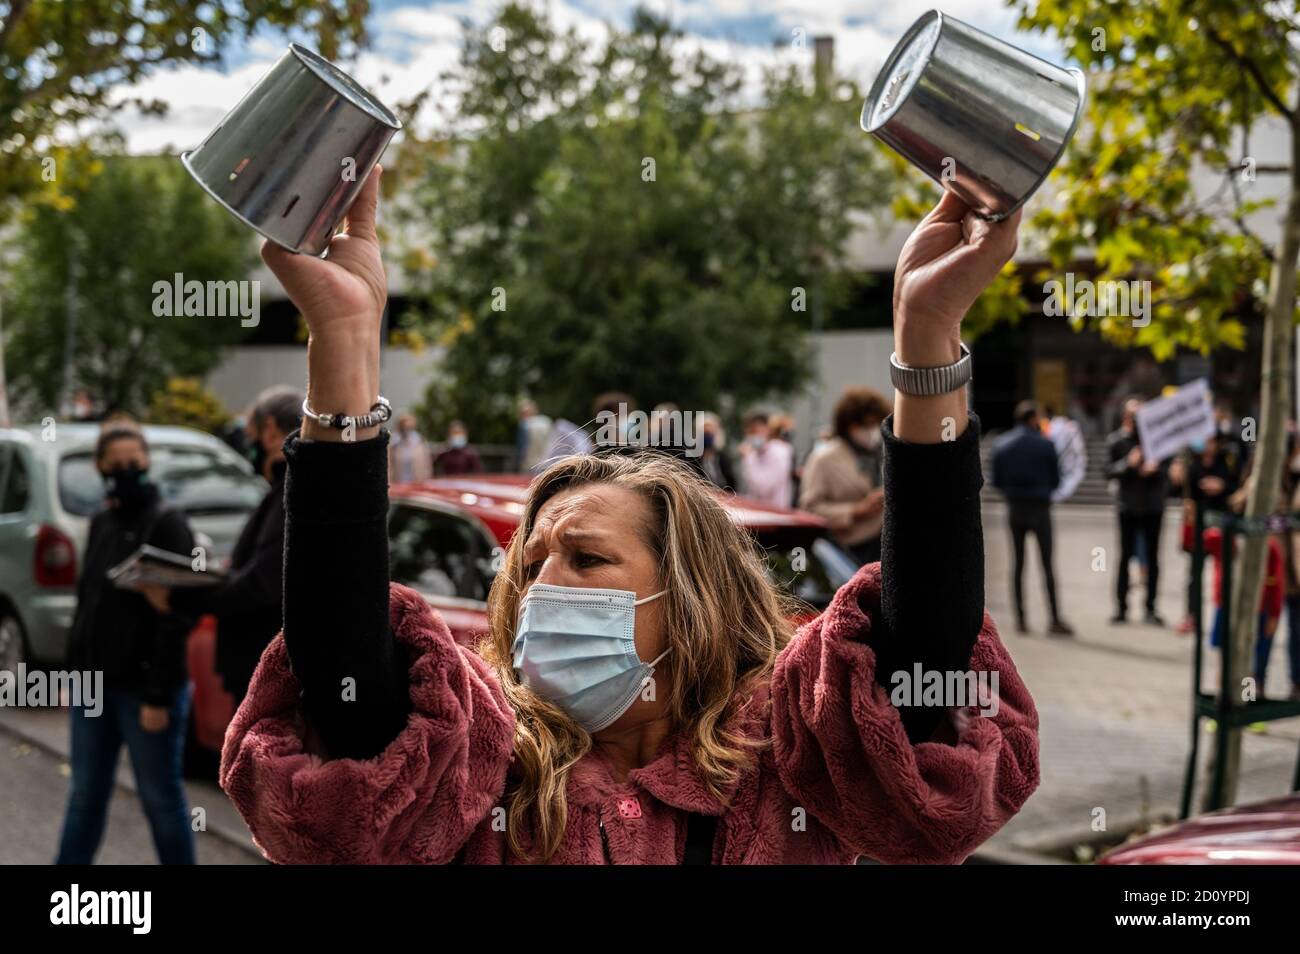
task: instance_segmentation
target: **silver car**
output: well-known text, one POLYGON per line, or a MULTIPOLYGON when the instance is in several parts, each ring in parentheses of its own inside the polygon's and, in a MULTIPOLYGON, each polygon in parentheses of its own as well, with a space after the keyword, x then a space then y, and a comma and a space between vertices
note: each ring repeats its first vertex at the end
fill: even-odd
MULTIPOLYGON (((105 487, 92 459, 99 424, 60 423, 0 430, 0 670, 13 671, 18 663, 57 665, 64 659, 75 605, 76 580, 92 517, 102 504, 105 487)), ((182 427, 144 426, 151 453, 150 475, 166 501, 186 514, 197 537, 208 550, 210 566, 226 564, 242 526, 267 491, 267 485, 242 457, 215 436, 182 427)))

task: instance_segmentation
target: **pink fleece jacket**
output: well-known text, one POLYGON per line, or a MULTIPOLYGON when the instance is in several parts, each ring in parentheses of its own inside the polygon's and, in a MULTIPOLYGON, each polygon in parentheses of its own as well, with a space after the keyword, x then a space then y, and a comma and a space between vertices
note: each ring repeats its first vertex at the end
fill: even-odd
MULTIPOLYGON (((805 625, 779 657, 772 681, 755 694, 736 718, 741 732, 772 741, 733 788, 725 807, 711 797, 697 776, 686 737, 671 738, 656 759, 617 782, 600 755, 591 752, 574 768, 568 783, 568 825, 554 864, 681 863, 689 812, 719 816, 713 861, 720 864, 848 863, 863 855, 884 863, 958 863, 1004 824, 1034 791, 1038 781, 1037 712, 987 614, 969 668, 1000 673, 997 715, 980 716, 973 710, 955 710, 932 742, 910 743, 898 713, 874 678, 874 652, 862 641, 873 623, 866 607, 878 604, 879 567, 872 564, 841 589, 823 615, 805 625)), ((307 751, 296 682, 281 638, 270 644, 225 739, 220 780, 268 858, 279 863, 511 863, 500 805, 512 757, 513 717, 493 672, 477 655, 456 643, 440 617, 413 591, 394 584, 390 601, 394 633, 410 652, 412 714, 401 734, 375 760, 325 760, 307 751)))

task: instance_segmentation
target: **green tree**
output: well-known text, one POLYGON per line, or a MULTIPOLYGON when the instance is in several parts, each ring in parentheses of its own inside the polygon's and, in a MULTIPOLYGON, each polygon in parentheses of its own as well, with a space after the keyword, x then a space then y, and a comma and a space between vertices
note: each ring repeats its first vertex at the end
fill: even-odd
POLYGON ((215 434, 221 432, 231 423, 231 415, 217 396, 205 387, 201 379, 193 377, 176 377, 166 381, 165 385, 151 395, 147 419, 152 423, 185 426, 215 434))
MULTIPOLYGON (((1260 430, 1246 515, 1255 519, 1273 511, 1279 494, 1290 404, 1292 328, 1296 317, 1296 266, 1300 243, 1300 62, 1294 54, 1300 35, 1295 4, 1263 5, 1250 0, 1014 0, 1022 27, 1054 34, 1072 58, 1090 69, 1086 123, 1058 174, 1060 206, 1039 212, 1032 224, 1046 233, 1052 267, 1057 273, 1091 252, 1100 280, 1146 279, 1152 282, 1153 320, 1144 327, 1114 316, 1097 321, 1101 333, 1117 343, 1148 348, 1159 359, 1169 358, 1179 346, 1205 352, 1244 345, 1244 321, 1263 315, 1264 335, 1260 430), (1248 227, 1247 215, 1269 204, 1252 194, 1253 176, 1271 172, 1286 176, 1287 196, 1279 241, 1267 242, 1248 227), (1269 170, 1254 163, 1249 144, 1258 121, 1280 116, 1290 133, 1291 160, 1283 169, 1269 170), (1222 188, 1212 195, 1195 188, 1193 174, 1200 169, 1222 175, 1222 188)), ((1248 678, 1264 570, 1265 538, 1245 538, 1232 593, 1233 653, 1228 661, 1230 684, 1241 687, 1248 678)), ((1223 792, 1208 791, 1208 801, 1225 805, 1235 799, 1240 758, 1240 729, 1228 731, 1223 792)))
POLYGON ((242 331, 240 317, 156 317, 154 284, 181 273, 186 281, 239 281, 256 262, 255 247, 245 226, 208 198, 173 157, 131 158, 121 156, 104 159, 102 172, 73 194, 72 212, 40 204, 28 209, 22 222, 5 313, 5 373, 16 406, 30 415, 55 413, 64 387, 63 368, 68 339, 69 295, 75 320, 75 340, 71 341, 74 381, 65 383, 89 389, 106 407, 140 413, 172 376, 202 376, 218 362, 220 345, 235 341, 242 331))
POLYGON ((89 120, 101 120, 128 104, 154 112, 164 112, 163 104, 120 95, 153 70, 184 62, 219 62, 222 44, 264 26, 305 31, 328 59, 351 53, 363 36, 363 21, 369 7, 369 0, 279 0, 275 2, 219 0, 0 0, 0 217, 5 213, 7 198, 66 204, 66 192, 84 178, 92 153, 75 131, 89 120))
POLYGON ((412 249, 403 262, 419 295, 430 338, 448 349, 428 405, 439 410, 438 430, 450 416, 465 419, 482 439, 508 440, 515 397, 529 393, 549 412, 586 422, 594 395, 609 388, 631 392, 643 407, 670 400, 690 409, 739 404, 798 389, 809 369, 806 333, 816 294, 830 306, 844 300, 848 283, 839 256, 856 215, 880 204, 886 175, 854 119, 862 101, 852 86, 816 89, 792 69, 767 74, 760 103, 745 106, 739 69, 683 47, 678 30, 643 10, 594 48, 523 5, 507 5, 483 29, 466 28, 462 58, 452 78, 463 92, 447 135, 431 142, 407 143, 398 172, 411 186, 407 218, 432 235, 432 249, 412 249))

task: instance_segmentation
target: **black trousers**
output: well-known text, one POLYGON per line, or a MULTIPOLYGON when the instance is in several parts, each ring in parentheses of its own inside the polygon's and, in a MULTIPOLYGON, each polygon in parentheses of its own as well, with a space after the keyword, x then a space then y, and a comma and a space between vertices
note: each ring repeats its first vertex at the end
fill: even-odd
POLYGON ((1048 604, 1052 622, 1059 622, 1059 615, 1052 556, 1052 527, 1050 509, 1050 501, 1034 499, 1012 499, 1008 501, 1009 524, 1012 538, 1014 558, 1013 581, 1013 600, 1018 621, 1023 625, 1025 618, 1023 595, 1023 576, 1026 536, 1032 532, 1037 542, 1045 581, 1048 604))
POLYGON ((1117 578, 1117 606, 1119 614, 1123 615, 1127 610, 1129 583, 1129 563, 1137 554, 1139 536, 1143 539, 1147 563, 1146 608, 1148 612, 1154 612, 1159 578, 1159 540, 1164 513, 1162 509, 1151 513, 1119 513, 1121 555, 1117 578))

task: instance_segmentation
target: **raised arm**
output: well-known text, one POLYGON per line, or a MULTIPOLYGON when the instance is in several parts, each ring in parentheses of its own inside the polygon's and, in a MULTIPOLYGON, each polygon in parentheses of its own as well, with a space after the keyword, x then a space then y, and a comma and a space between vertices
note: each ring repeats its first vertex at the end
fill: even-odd
MULTIPOLYGON (((488 664, 458 645, 443 622, 414 591, 388 583, 386 439, 377 427, 352 434, 307 423, 287 443, 284 632, 266 651, 223 745, 221 782, 268 857, 277 862, 450 862, 502 794, 513 741, 513 715, 488 664)), ((379 394, 379 326, 387 294, 375 226, 379 175, 376 169, 353 205, 345 235, 334 237, 326 259, 294 255, 268 243, 262 254, 309 324, 308 403, 316 411, 354 415, 368 411, 379 394)))
MULTIPOLYGON (((979 492, 982 482, 979 462, 978 421, 969 415, 965 388, 947 394, 921 397, 896 391, 891 440, 886 445, 886 506, 882 542, 881 620, 884 629, 873 639, 879 655, 879 678, 885 686, 891 674, 920 663, 925 671, 966 670, 984 617, 984 564, 979 492)), ((960 359, 960 326, 966 311, 1016 251, 1019 214, 996 224, 974 217, 956 196, 948 192, 912 234, 900 255, 895 280, 895 349, 902 364, 919 367, 944 366, 960 359)), ((943 717, 943 710, 932 707, 902 711, 911 738, 926 739, 943 717)))
MULTIPOLYGON (((774 755, 785 787, 794 802, 814 814, 850 848, 884 862, 959 863, 1019 809, 1038 783, 1037 718, 1033 703, 983 607, 983 547, 979 507, 978 420, 968 415, 964 390, 928 398, 896 393, 895 414, 886 422, 885 519, 880 567, 866 566, 837 593, 828 610, 802 630, 779 657, 772 682, 774 755), (910 705, 894 693, 896 673, 911 679, 918 663, 926 673, 982 675, 993 688, 980 704, 910 705)), ((963 203, 948 193, 911 236, 900 258, 895 289, 895 347, 903 364, 930 368, 958 361, 960 321, 971 304, 1014 252, 1018 215, 997 225, 970 218, 963 203)))
MULTIPOLYGON (((295 673, 303 685, 303 709, 330 754, 363 757, 375 756, 400 730, 406 715, 405 661, 389 630, 388 593, 386 442, 377 426, 348 433, 305 418, 300 433, 287 441, 284 638, 295 673)), ((378 168, 366 183, 349 212, 345 235, 334 237, 326 259, 294 254, 268 241, 262 256, 303 314, 309 327, 307 402, 317 411, 355 415, 367 413, 380 395, 380 325, 388 291, 375 227, 380 175, 378 168)))

